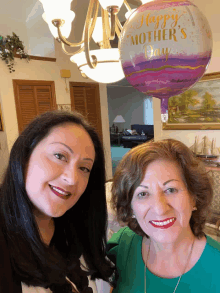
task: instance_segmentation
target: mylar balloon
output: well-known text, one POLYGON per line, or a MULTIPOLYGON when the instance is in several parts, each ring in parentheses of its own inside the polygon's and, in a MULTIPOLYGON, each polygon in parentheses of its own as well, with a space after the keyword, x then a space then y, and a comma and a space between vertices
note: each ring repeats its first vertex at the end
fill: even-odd
POLYGON ((169 97, 180 94, 185 91, 200 79, 204 73, 211 58, 212 46, 212 37, 209 25, 205 17, 193 3, 183 0, 156 0, 139 7, 129 18, 125 24, 122 31, 119 44, 121 62, 127 80, 133 87, 147 95, 156 97, 161 99, 161 112, 166 118, 163 120, 168 120, 168 101, 169 97))

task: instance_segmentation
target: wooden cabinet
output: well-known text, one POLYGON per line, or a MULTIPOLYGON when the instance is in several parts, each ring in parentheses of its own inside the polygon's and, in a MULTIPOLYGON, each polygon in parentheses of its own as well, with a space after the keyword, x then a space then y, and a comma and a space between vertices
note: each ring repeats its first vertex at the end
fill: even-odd
POLYGON ((33 120, 36 116, 48 111, 56 109, 56 103, 54 81, 42 81, 20 80, 13 80, 14 91, 16 107, 18 123, 19 133, 33 120))

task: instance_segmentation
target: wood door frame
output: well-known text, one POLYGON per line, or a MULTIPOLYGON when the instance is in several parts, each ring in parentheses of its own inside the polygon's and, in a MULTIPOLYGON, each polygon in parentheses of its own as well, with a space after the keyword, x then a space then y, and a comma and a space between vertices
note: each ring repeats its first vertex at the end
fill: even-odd
POLYGON ((101 110, 100 93, 99 85, 98 83, 86 82, 69 82, 70 92, 71 107, 72 109, 72 104, 71 91, 71 87, 77 86, 82 87, 88 87, 95 86, 98 94, 99 99, 97 99, 97 103, 96 106, 98 110, 98 111, 100 114, 100 118, 101 128, 100 126, 101 134, 101 138, 103 141, 103 137, 102 120, 101 110))
POLYGON ((12 80, 13 84, 14 93, 16 110, 17 117, 19 134, 22 130, 19 121, 22 121, 22 115, 19 100, 19 87, 20 85, 33 86, 50 86, 51 88, 52 106, 54 110, 57 109, 56 97, 55 92, 55 85, 54 81, 36 80, 24 80, 14 79, 12 80))

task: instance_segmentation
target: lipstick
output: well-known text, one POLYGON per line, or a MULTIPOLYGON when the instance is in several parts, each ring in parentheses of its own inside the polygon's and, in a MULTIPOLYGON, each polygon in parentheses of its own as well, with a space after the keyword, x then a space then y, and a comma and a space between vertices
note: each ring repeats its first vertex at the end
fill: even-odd
POLYGON ((64 190, 58 187, 57 187, 50 185, 49 186, 50 188, 53 193, 57 196, 63 199, 68 199, 71 195, 71 193, 64 190))
POLYGON ((176 219, 175 217, 171 217, 171 218, 164 219, 163 221, 155 220, 149 221, 149 222, 153 227, 161 229, 166 229, 170 227, 175 223, 176 219))

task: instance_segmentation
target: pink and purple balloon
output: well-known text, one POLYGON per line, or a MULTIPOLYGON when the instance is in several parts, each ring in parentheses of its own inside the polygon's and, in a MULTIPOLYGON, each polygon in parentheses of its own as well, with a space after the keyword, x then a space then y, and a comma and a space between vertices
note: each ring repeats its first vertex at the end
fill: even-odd
POLYGON ((212 51, 212 36, 210 27, 206 18, 195 5, 188 1, 182 0, 156 0, 143 5, 133 12, 126 22, 121 33, 119 45, 121 62, 125 76, 128 81, 133 87, 149 96, 152 96, 161 99, 161 116, 164 123, 168 118, 168 98, 182 93, 191 87, 202 77, 206 70, 210 60, 212 51))

